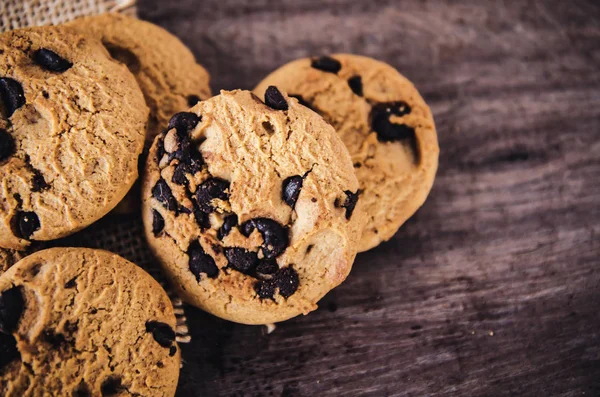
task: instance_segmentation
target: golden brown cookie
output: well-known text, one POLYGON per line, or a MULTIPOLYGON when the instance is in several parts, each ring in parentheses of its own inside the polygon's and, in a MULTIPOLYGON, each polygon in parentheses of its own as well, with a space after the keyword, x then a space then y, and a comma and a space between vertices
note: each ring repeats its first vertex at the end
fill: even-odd
POLYGON ((368 220, 359 247, 359 252, 366 251, 391 238, 402 224, 423 204, 433 184, 438 164, 439 149, 435 127, 431 111, 411 82, 387 64, 367 57, 347 54, 336 54, 330 57, 296 60, 281 67, 265 78, 254 90, 260 97, 270 85, 276 85, 322 116, 332 124, 350 152, 356 173, 360 183, 361 195, 368 216, 368 220))
POLYGON ((16 250, 0 248, 0 276, 5 272, 14 264, 25 256, 24 252, 16 250))
POLYGON ((81 33, 88 34, 100 40, 114 58, 125 64, 135 76, 150 109, 150 118, 146 141, 150 144, 155 136, 164 128, 173 114, 186 110, 200 101, 210 97, 209 74, 202 66, 197 63, 192 53, 178 38, 162 28, 151 23, 116 13, 109 13, 100 15, 80 18, 65 25, 81 33))
POLYGON ((187 302, 228 320, 249 324, 263 324, 281 321, 314 310, 319 299, 345 279, 351 268, 356 252, 356 246, 365 221, 358 194, 358 183, 347 151, 331 126, 316 114, 272 87, 263 101, 247 91, 222 91, 220 95, 199 103, 188 112, 176 114, 171 120, 166 132, 156 137, 149 154, 142 189, 144 223, 149 244, 173 282, 187 302))
POLYGON ((148 113, 143 96, 134 78, 126 67, 114 61, 100 44, 59 27, 41 27, 10 31, 0 35, 0 247, 15 249, 26 247, 30 240, 51 240, 70 234, 94 222, 110 211, 124 196, 137 178, 137 159, 142 150, 148 113))
POLYGON ((55 248, 35 253, 18 262, 0 277, 0 388, 5 396, 106 396, 110 395, 173 396, 177 385, 180 363, 180 353, 176 343, 174 329, 176 321, 171 303, 165 292, 152 277, 129 261, 106 251, 78 248, 55 248))

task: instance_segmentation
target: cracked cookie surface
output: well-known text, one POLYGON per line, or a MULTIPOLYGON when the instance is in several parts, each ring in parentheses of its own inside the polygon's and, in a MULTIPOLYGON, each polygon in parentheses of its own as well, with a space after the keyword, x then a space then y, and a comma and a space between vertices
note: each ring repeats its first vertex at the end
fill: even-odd
POLYGON ((317 301, 346 278, 356 254, 356 248, 365 220, 360 198, 353 212, 343 205, 348 199, 347 192, 358 193, 358 183, 347 151, 331 126, 319 116, 272 86, 263 101, 247 91, 222 91, 220 95, 199 103, 188 112, 176 114, 170 121, 166 131, 156 137, 146 164, 142 190, 144 224, 149 244, 176 288, 187 302, 225 319, 248 324, 262 324, 281 321, 315 309, 317 301))
POLYGON ((146 140, 151 143, 153 139, 166 125, 171 116, 176 113, 188 109, 199 101, 210 98, 209 75, 205 68, 197 63, 193 54, 178 38, 159 26, 138 19, 115 13, 107 13, 102 15, 79 18, 65 25, 71 28, 100 40, 113 57, 127 66, 134 75, 143 93, 150 111, 150 116, 146 140))
POLYGON ((68 235, 94 222, 110 211, 121 200, 137 178, 137 159, 142 150, 148 113, 143 96, 134 78, 126 67, 111 59, 100 43, 57 27, 41 27, 10 31, 0 35, 0 247, 18 249, 26 247, 30 240, 50 240, 68 235))
POLYGON ((366 57, 347 54, 336 54, 328 57, 298 59, 281 67, 266 77, 253 91, 258 95, 263 95, 269 85, 276 85, 322 116, 333 125, 350 153, 360 185, 361 196, 367 215, 367 223, 359 245, 359 252, 366 251, 391 238, 399 228, 424 202, 431 188, 437 171, 439 150, 435 127, 431 111, 412 83, 388 64, 366 57))
POLYGON ((0 248, 0 276, 14 264, 24 257, 25 253, 22 251, 0 248))
POLYGON ((176 320, 170 300, 157 282, 140 268, 128 261, 107 251, 78 248, 55 248, 35 253, 18 262, 0 277, 0 385, 5 396, 40 396, 45 395, 78 396, 174 396, 181 362, 179 348, 174 340, 176 320))

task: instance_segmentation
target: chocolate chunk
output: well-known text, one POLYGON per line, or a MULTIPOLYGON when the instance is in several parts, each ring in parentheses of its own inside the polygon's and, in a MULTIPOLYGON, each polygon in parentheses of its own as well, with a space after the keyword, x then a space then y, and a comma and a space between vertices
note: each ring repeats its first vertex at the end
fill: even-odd
POLYGON ((0 96, 5 107, 7 113, 6 117, 11 117, 15 111, 26 103, 24 93, 21 84, 15 80, 10 78, 0 78, 0 96))
POLYGON ((196 193, 196 197, 200 210, 206 213, 211 213, 215 211, 215 207, 210 203, 214 199, 229 200, 229 192, 228 192, 230 184, 228 181, 218 178, 209 178, 199 185, 196 193))
POLYGON ((351 89, 355 94, 359 96, 363 96, 363 89, 362 80, 361 76, 357 75, 354 76, 348 79, 348 84, 351 89))
POLYGON ((15 338, 12 334, 7 334, 0 332, 0 372, 4 366, 15 360, 20 359, 20 354, 17 348, 17 342, 15 338))
POLYGON ((335 59, 327 56, 322 57, 318 58, 312 60, 311 65, 313 68, 332 73, 337 74, 341 69, 341 63, 335 59))
POLYGON ((180 133, 189 134, 196 126, 201 120, 201 117, 191 112, 180 112, 173 115, 168 124, 167 130, 174 128, 180 133))
POLYGON ((190 244, 188 251, 190 271, 195 275, 197 280, 200 281, 201 277, 201 273, 205 273, 210 278, 217 278, 219 270, 213 258, 206 253, 198 241, 195 241, 190 244))
POLYGON ((168 324, 157 321, 147 321, 145 324, 147 332, 151 332, 154 338, 161 346, 166 347, 170 347, 175 339, 175 332, 168 324))
POLYGON ((284 97, 278 89, 274 86, 269 86, 265 92, 265 104, 270 107, 276 110, 288 110, 288 105, 284 97))
POLYGON ((42 336, 43 341, 51 345, 53 348, 58 349, 62 347, 66 343, 66 339, 64 335, 60 333, 56 333, 55 331, 47 329, 43 331, 42 336))
POLYGON ((40 222, 38 217, 36 213, 32 212, 24 211, 18 211, 13 218, 14 231, 16 236, 20 238, 29 239, 35 231, 37 231, 40 227, 40 222))
POLYGON ((50 185, 46 183, 46 182, 41 172, 36 169, 33 169, 32 186, 31 190, 34 192, 39 192, 43 190, 46 190, 50 188, 50 185))
POLYGON ((266 260, 261 260, 256 269, 256 273, 263 276, 267 275, 267 276, 275 274, 279 269, 279 267, 277 263, 274 259, 264 259, 266 260))
POLYGON ((73 392, 73 397, 91 397, 92 395, 90 390, 87 384, 82 380, 77 387, 73 392))
POLYGON ((248 237, 252 233, 255 228, 260 232, 263 238, 262 252, 264 257, 267 259, 275 258, 284 252, 289 243, 288 230, 274 220, 266 218, 255 218, 245 222, 241 226, 241 233, 248 237))
POLYGON ((164 219, 160 213, 154 209, 152 209, 153 220, 152 225, 152 231, 155 237, 156 236, 164 229, 165 224, 164 219))
POLYGON ((396 124, 391 122, 389 118, 393 115, 398 116, 403 116, 411 113, 411 109, 409 105, 402 101, 397 101, 395 102, 391 102, 379 103, 373 106, 371 112, 371 124, 372 128, 377 134, 380 141, 386 142, 415 139, 415 132, 413 128, 408 126, 405 124, 396 124))
POLYGON ((11 333, 16 327, 21 317, 25 305, 22 293, 22 287, 13 287, 0 293, 0 332, 11 333))
POLYGON ((341 207, 346 209, 346 219, 350 219, 357 203, 360 191, 354 193, 348 190, 344 191, 345 195, 346 193, 346 198, 342 204, 337 199, 335 203, 336 207, 341 207))
POLYGON ((124 391, 124 387, 122 386, 122 382, 120 377, 112 376, 105 380, 104 380, 101 386, 101 395, 104 397, 114 396, 119 394, 124 391))
POLYGON ((302 187, 303 182, 303 178, 297 175, 286 178, 283 182, 282 187, 282 197, 283 201, 287 203, 291 208, 294 208, 302 187))
POLYGON ((243 248, 235 247, 228 247, 224 249, 224 254, 228 261, 228 265, 234 269, 245 274, 251 274, 257 266, 259 261, 256 252, 249 251, 243 248))
POLYGON ((159 165, 163 157, 166 152, 164 148, 164 140, 161 136, 161 138, 159 138, 157 143, 156 162, 159 165))
POLYGON ((64 288, 67 289, 71 289, 75 287, 76 285, 76 281, 77 277, 74 277, 68 281, 64 284, 64 288))
POLYGON ((195 95, 189 95, 187 98, 189 108, 194 106, 201 101, 201 98, 199 96, 195 95))
POLYGON ((188 186, 189 182, 186 176, 187 170, 187 165, 184 163, 180 163, 175 167, 172 178, 172 182, 177 184, 180 185, 184 185, 188 186))
POLYGON ((172 347, 171 345, 169 352, 169 356, 171 356, 171 357, 175 355, 177 351, 177 348, 174 344, 172 347))
POLYGON ((274 281, 276 285, 279 289, 279 294, 286 298, 287 298, 295 293, 298 287, 299 283, 299 278, 297 273, 294 269, 290 267, 286 267, 279 270, 275 276, 274 281))
POLYGON ((34 52, 33 57, 34 61, 43 68, 49 71, 56 72, 63 72, 67 70, 74 65, 51 50, 42 48, 34 52))
POLYGON ((0 162, 1 162, 9 158, 15 151, 16 147, 14 139, 6 130, 0 128, 0 162))
POLYGON ((272 280, 265 281, 259 281, 253 285, 256 292, 260 299, 273 299, 275 292, 275 288, 276 288, 275 284, 272 280))
POLYGON ((178 204, 170 188, 165 180, 160 178, 152 189, 152 196, 156 199, 168 210, 177 212, 178 204))
POLYGON ((219 240, 221 240, 230 233, 231 230, 236 226, 238 222, 238 218, 236 214, 232 214, 225 217, 222 225, 219 229, 217 233, 217 236, 219 240))

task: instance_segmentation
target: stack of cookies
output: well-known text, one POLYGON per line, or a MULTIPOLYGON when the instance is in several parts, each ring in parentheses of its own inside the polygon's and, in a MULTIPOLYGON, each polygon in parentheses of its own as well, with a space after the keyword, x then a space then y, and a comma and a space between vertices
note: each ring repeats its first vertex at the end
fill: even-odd
POLYGON ((173 396, 181 358, 175 340, 173 308, 161 286, 139 267, 110 252, 81 248, 53 248, 30 253, 42 241, 47 245, 90 225, 112 211, 141 213, 148 245, 175 290, 186 302, 227 320, 248 324, 276 323, 316 309, 319 300, 348 276, 357 252, 366 251, 391 238, 401 225, 424 203, 434 181, 439 151, 432 113, 412 84, 389 65, 361 56, 342 54, 294 61, 269 74, 253 91, 224 91, 211 98, 208 73, 178 39, 155 25, 114 14, 78 19, 66 25, 18 30, 0 35, 0 273, 0 375, 0 389, 10 395, 41 394, 83 396, 135 394, 173 396))

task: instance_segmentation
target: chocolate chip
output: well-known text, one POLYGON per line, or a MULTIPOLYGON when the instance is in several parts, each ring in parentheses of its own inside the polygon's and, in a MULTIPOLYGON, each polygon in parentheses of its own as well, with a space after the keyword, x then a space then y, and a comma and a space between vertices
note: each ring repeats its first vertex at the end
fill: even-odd
POLYGON ((230 184, 228 181, 218 178, 209 178, 199 185, 196 193, 196 197, 200 210, 206 213, 211 213, 215 211, 215 207, 211 203, 213 199, 229 200, 229 192, 228 192, 230 184))
POLYGON ((236 226, 238 222, 238 218, 236 214, 232 214, 225 217, 222 225, 219 229, 217 233, 217 236, 219 240, 221 240, 230 233, 231 230, 236 226))
POLYGON ((293 97, 297 99, 300 104, 314 111, 311 104, 302 97, 301 95, 297 94, 288 94, 289 97, 293 97))
POLYGON ((81 381, 77 387, 73 392, 73 397, 91 397, 91 392, 88 386, 85 382, 81 381))
POLYGON ((264 259, 266 260, 261 260, 256 269, 256 273, 262 276, 267 276, 275 274, 279 269, 279 267, 277 263, 274 259, 264 259))
POLYGON ((260 299, 273 299, 275 292, 275 288, 276 288, 275 284, 271 279, 266 281, 259 281, 255 283, 254 288, 256 292, 260 299))
POLYGON ((116 376, 112 376, 105 380, 104 380, 101 386, 101 394, 103 397, 114 396, 120 394, 120 392, 124 390, 122 383, 121 378, 116 376))
POLYGON ((195 275, 197 280, 200 281, 201 277, 201 273, 205 273, 209 278, 216 278, 218 274, 219 270, 215 263, 214 259, 204 251, 198 241, 195 241, 190 244, 188 251, 189 261, 189 267, 191 272, 195 275))
POLYGON ((145 324, 147 332, 151 332, 154 338, 161 346, 166 347, 170 347, 175 339, 175 332, 168 324, 157 321, 147 321, 145 324))
POLYGON ((275 276, 274 281, 276 285, 279 289, 279 294, 286 298, 287 298, 295 293, 298 287, 299 283, 299 278, 297 273, 294 269, 290 267, 286 267, 279 270, 275 276))
POLYGON ((278 89, 274 86, 269 86, 265 92, 265 104, 270 107, 276 110, 288 110, 288 105, 284 97, 278 89))
POLYGON ((17 342, 15 338, 12 334, 7 334, 0 332, 0 372, 4 366, 15 360, 20 359, 20 354, 17 348, 17 342))
POLYGON ((266 218, 255 218, 245 222, 241 226, 241 233, 248 237, 252 233, 255 228, 260 232, 263 238, 262 252, 264 257, 268 259, 275 258, 284 252, 289 243, 288 230, 274 220, 266 218))
POLYGON ((43 190, 46 190, 50 188, 50 185, 46 183, 46 182, 43 176, 39 170, 35 169, 33 169, 32 186, 31 190, 34 192, 39 192, 43 190))
POLYGON ((160 178, 152 189, 152 196, 156 199, 168 210, 176 212, 178 208, 178 204, 170 188, 165 180, 160 178))
POLYGON ((15 80, 10 78, 0 78, 0 97, 6 109, 7 117, 11 117, 14 112, 26 103, 24 93, 21 84, 15 80))
POLYGON ((201 120, 201 117, 191 112, 180 112, 173 115, 168 124, 167 130, 174 128, 181 133, 189 134, 196 126, 201 120))
POLYGON ((393 102, 379 103, 373 106, 371 112, 371 125, 373 130, 377 133, 378 139, 383 142, 388 142, 406 140, 416 140, 414 128, 410 127, 405 124, 396 124, 391 122, 389 118, 393 115, 398 116, 403 116, 410 113, 411 109, 409 105, 402 101, 393 102))
POLYGON ((152 223, 152 231, 155 237, 156 236, 163 230, 165 225, 164 220, 164 219, 160 213, 154 209, 152 209, 153 220, 152 223))
POLYGON ((68 281, 64 284, 64 288, 67 289, 71 289, 75 287, 76 285, 76 281, 77 277, 74 277, 68 281))
POLYGON ((24 299, 22 293, 22 287, 13 287, 0 293, 0 332, 10 333, 15 329, 20 319, 25 306, 24 299))
POLYGON ((335 59, 327 56, 322 57, 318 58, 312 60, 311 65, 313 68, 332 73, 337 74, 341 69, 341 63, 335 59))
POLYGON ((43 341, 51 345, 53 348, 58 349, 62 347, 66 343, 66 339, 64 335, 60 333, 57 333, 52 330, 47 329, 43 331, 42 336, 43 341))
POLYGON ((175 167, 172 178, 172 182, 177 184, 180 185, 187 185, 190 183, 189 182, 186 176, 187 170, 187 165, 184 163, 180 163, 175 167))
POLYGON ((6 130, 0 128, 0 162, 5 160, 9 158, 15 151, 16 147, 14 139, 6 130))
POLYGON ((159 165, 163 157, 166 152, 164 148, 164 140, 163 138, 159 138, 157 143, 156 162, 159 165))
POLYGON ((224 249, 224 254, 228 261, 228 265, 234 269, 245 274, 251 274, 257 266, 259 261, 256 252, 249 251, 243 248, 235 247, 228 247, 224 249))
POLYGON ((49 71, 56 72, 63 72, 67 70, 74 65, 51 50, 42 48, 34 52, 33 57, 34 61, 43 68, 49 71))
POLYGON ((355 193, 348 190, 344 191, 345 195, 346 193, 346 198, 342 204, 337 199, 335 203, 336 207, 341 207, 346 209, 346 219, 350 219, 357 203, 360 190, 355 193))
POLYGON ((18 211, 13 218, 14 231, 16 236, 20 238, 29 239, 35 231, 37 231, 40 227, 40 222, 38 217, 36 213, 32 212, 24 211, 18 211))
POLYGON ((354 76, 348 79, 348 84, 351 89, 355 94, 359 96, 363 96, 363 89, 362 80, 361 76, 357 75, 354 76))
POLYGON ((195 95, 189 95, 187 98, 188 106, 191 107, 195 106, 195 105, 201 101, 201 99, 199 96, 195 95))
POLYGON ((283 182, 282 187, 282 197, 283 201, 287 203, 291 208, 294 208, 302 187, 303 182, 303 178, 297 175, 286 178, 283 182))

